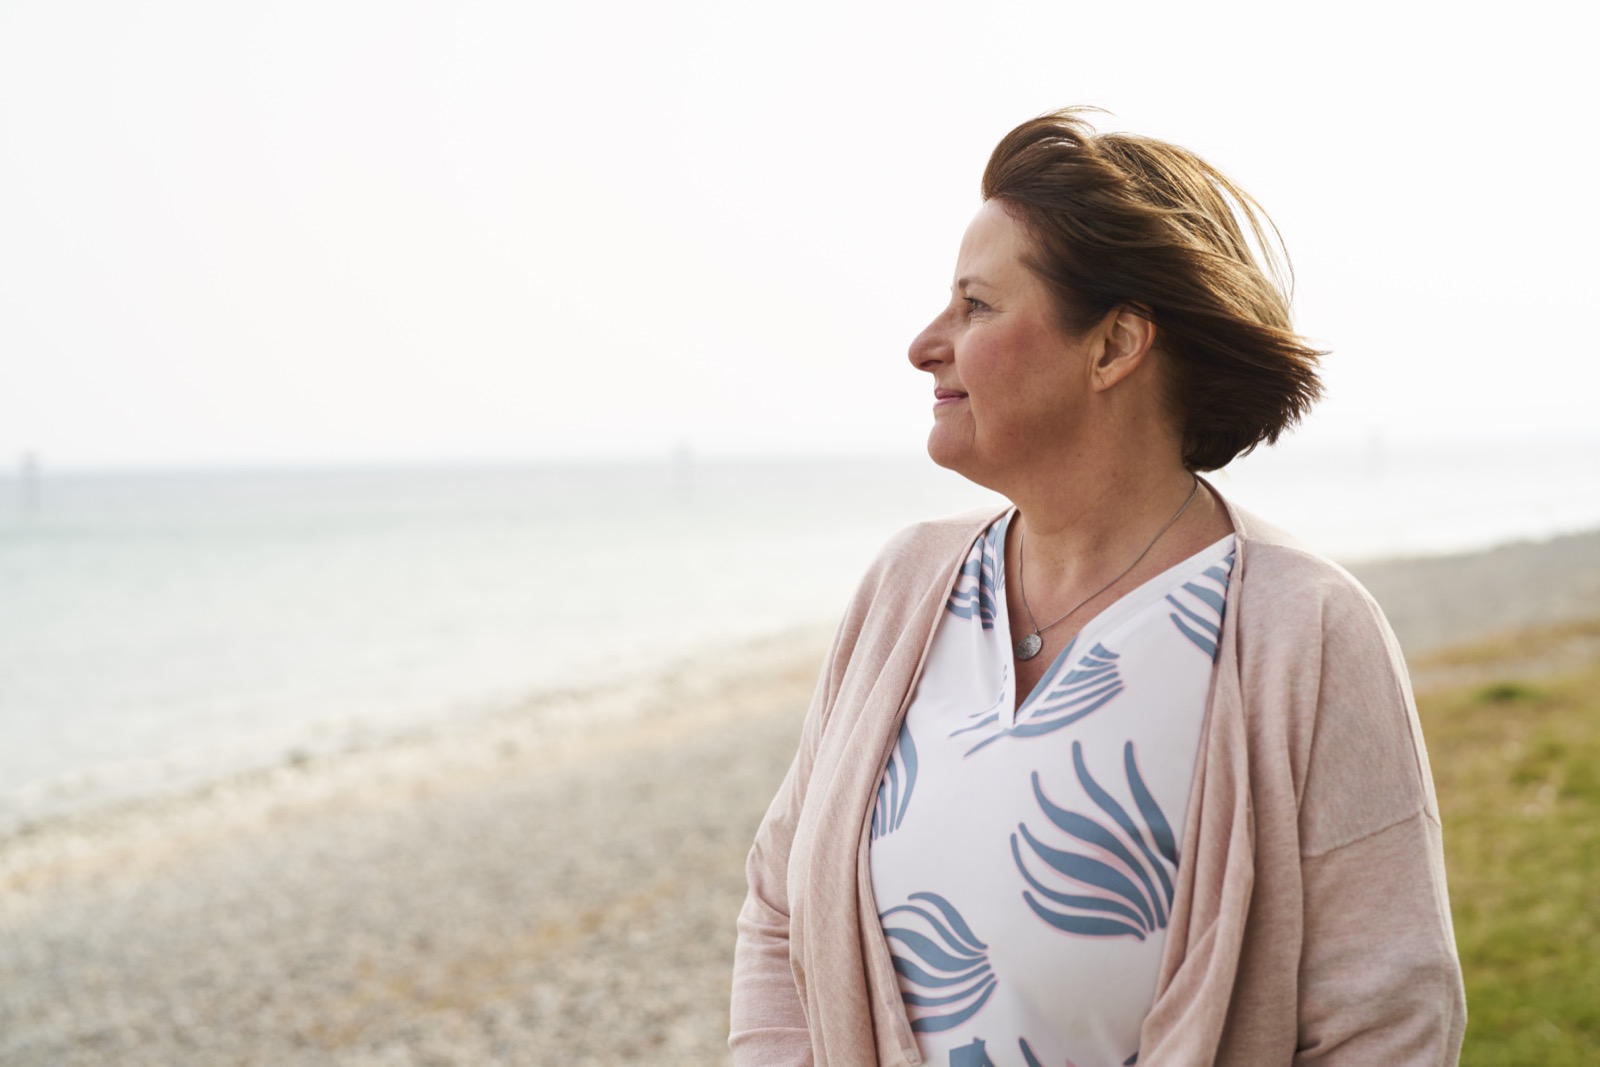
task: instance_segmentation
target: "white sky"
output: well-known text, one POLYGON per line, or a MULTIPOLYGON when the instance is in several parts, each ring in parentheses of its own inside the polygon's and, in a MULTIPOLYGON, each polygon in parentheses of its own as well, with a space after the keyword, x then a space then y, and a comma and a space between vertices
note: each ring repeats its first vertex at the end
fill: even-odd
POLYGON ((1271 210, 1295 258, 1299 326, 1334 352, 1325 371, 1332 395, 1303 432, 1308 439, 1510 436, 1589 432, 1599 372, 1591 312, 1598 273, 1591 28, 1574 24, 1579 5, 1108 3, 766 3, 316 2, 0 0, 0 470, 29 448, 51 466, 556 457, 920 450, 929 422, 929 383, 903 360, 906 344, 941 304, 988 150, 1015 122, 1060 104, 1095 103, 1116 113, 1110 124, 1190 145, 1237 179, 1271 210))

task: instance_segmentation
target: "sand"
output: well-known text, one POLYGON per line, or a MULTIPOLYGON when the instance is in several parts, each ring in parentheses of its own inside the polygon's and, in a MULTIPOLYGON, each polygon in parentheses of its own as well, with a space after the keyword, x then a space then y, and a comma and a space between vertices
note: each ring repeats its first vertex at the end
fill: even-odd
MULTIPOLYGON (((728 971, 747 843, 787 764, 828 634, 810 629, 682 664, 667 673, 586 692, 551 694, 491 718, 448 724, 377 748, 307 761, 168 798, 53 823, 0 843, 0 1063, 13 1067, 72 1065, 714 1064, 724 1062, 728 971)), ((1600 615, 1600 533, 1458 557, 1353 567, 1384 604, 1409 655, 1531 624, 1600 615)))

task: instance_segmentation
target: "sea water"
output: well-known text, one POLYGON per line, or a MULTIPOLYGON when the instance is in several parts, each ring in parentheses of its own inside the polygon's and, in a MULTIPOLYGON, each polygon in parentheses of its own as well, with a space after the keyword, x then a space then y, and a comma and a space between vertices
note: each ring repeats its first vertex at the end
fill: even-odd
MULTIPOLYGON (((542 691, 642 675, 679 655, 832 621, 879 544, 908 521, 999 501, 921 458, 673 462, 347 470, 263 470, 57 474, 0 481, 0 833, 29 819, 280 759, 308 744, 381 737, 420 723, 460 723, 542 691)), ((1600 526, 1595 451, 1591 450, 1327 450, 1252 457, 1215 479, 1224 490, 1339 559, 1435 553, 1600 526)))

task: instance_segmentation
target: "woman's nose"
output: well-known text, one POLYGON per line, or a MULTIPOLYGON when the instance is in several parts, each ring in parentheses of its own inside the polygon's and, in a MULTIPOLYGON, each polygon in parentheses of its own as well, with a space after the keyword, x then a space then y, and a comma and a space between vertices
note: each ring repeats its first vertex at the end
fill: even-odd
POLYGON ((942 312, 914 338, 908 350, 908 358, 913 366, 920 370, 930 371, 945 361, 948 348, 948 341, 945 335, 945 316, 942 312))

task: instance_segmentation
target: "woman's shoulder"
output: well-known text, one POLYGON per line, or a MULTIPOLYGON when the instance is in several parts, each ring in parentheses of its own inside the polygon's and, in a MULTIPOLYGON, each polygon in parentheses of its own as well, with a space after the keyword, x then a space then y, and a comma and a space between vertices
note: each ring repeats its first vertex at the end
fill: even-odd
POLYGON ((859 629, 871 617, 886 619, 895 625, 932 593, 947 586, 973 542, 1004 512, 995 507, 915 523, 899 531, 880 548, 856 589, 845 618, 846 629, 859 629))
POLYGON ((1286 745, 1290 754, 1283 765, 1296 768, 1301 855, 1318 857, 1419 813, 1437 821, 1437 804, 1402 650, 1377 601, 1343 567, 1248 516, 1240 536, 1245 585, 1240 598, 1236 647, 1246 693, 1256 698, 1255 737, 1286 745))
POLYGON ((1244 572, 1263 593, 1272 592, 1300 599, 1372 602, 1370 595, 1355 577, 1341 565, 1309 546, 1292 534, 1252 513, 1230 505, 1230 516, 1233 520, 1244 572))
POLYGON ((1308 638, 1314 635, 1319 642, 1352 642, 1384 660, 1398 658, 1398 646, 1382 610, 1370 593, 1348 570, 1272 524, 1241 509, 1231 508, 1239 548, 1238 563, 1240 626, 1255 634, 1308 638))
POLYGON ((899 531, 881 548, 869 569, 869 576, 902 579, 926 573, 930 574, 948 571, 959 553, 963 553, 991 525, 1005 513, 1005 509, 991 506, 915 523, 899 531))

